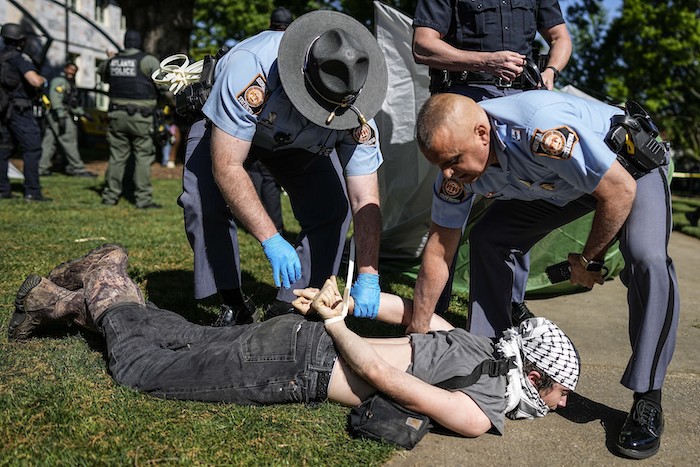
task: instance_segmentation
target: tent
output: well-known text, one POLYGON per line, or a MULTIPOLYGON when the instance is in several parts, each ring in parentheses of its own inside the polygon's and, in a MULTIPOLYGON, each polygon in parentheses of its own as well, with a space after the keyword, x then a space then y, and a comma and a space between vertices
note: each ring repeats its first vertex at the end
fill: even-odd
MULTIPOLYGON (((420 152, 415 141, 415 117, 422 104, 429 96, 428 67, 414 63, 411 49, 412 37, 412 18, 385 4, 374 1, 376 36, 386 58, 390 76, 388 93, 380 112, 375 118, 380 131, 380 139, 384 162, 379 172, 380 188, 382 203, 382 233, 380 255, 383 269, 398 270, 415 279, 420 263, 420 257, 427 238, 434 181, 438 170, 427 162, 420 152)), ((592 213, 551 233, 531 249, 531 268, 527 290, 527 297, 546 296, 580 290, 567 282, 552 284, 544 272, 546 267, 566 260, 569 252, 581 252, 592 222, 592 213)), ((469 281, 468 232, 486 206, 485 200, 476 203, 468 223, 459 250, 453 290, 468 293, 469 281)), ((622 258, 616 245, 606 255, 607 279, 618 275, 623 266, 622 258)), ((571 86, 566 92, 585 94, 571 86)))

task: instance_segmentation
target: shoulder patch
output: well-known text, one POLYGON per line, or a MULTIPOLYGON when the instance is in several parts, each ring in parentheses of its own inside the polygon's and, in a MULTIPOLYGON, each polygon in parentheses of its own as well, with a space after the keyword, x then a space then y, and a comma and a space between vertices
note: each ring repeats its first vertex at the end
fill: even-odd
POLYGON ((260 112, 267 99, 267 87, 265 78, 259 73, 248 86, 240 93, 236 96, 237 102, 250 113, 256 115, 260 112))
POLYGON ((64 90, 63 86, 59 85, 55 87, 55 91, 59 93, 63 93, 64 91, 64 90))
POLYGON ((531 142, 531 150, 535 155, 561 159, 565 160, 571 157, 576 143, 578 142, 579 138, 575 131, 566 126, 556 128, 547 130, 536 129, 531 142))
POLYGON ((465 191, 464 186, 458 179, 453 178, 443 179, 438 195, 440 199, 449 203, 457 204, 463 201, 467 195, 465 191))
POLYGON ((367 123, 353 129, 352 134, 353 139, 359 144, 370 145, 376 145, 376 135, 373 128, 367 123))

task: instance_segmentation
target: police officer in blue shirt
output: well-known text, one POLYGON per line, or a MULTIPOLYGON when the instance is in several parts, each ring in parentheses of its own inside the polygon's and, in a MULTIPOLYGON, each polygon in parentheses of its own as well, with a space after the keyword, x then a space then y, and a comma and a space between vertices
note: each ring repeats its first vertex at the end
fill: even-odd
POLYGON ((595 209, 592 227, 582 252, 568 254, 571 283, 589 288, 604 282, 601 271, 606 250, 618 238, 626 266, 620 276, 628 288, 629 332, 633 352, 621 381, 634 392, 634 405, 617 441, 617 449, 627 457, 646 458, 658 452, 663 424, 661 408, 661 388, 674 350, 679 310, 679 292, 674 267, 667 248, 672 225, 668 184, 668 148, 654 139, 658 131, 640 106, 629 102, 626 111, 605 104, 547 91, 533 91, 477 103, 469 98, 454 94, 442 94, 429 98, 417 117, 417 141, 427 159, 441 170, 435 184, 431 230, 423 256, 423 262, 416 286, 412 328, 424 330, 447 278, 448 267, 455 252, 475 193, 496 200, 470 232, 470 309, 468 328, 473 333, 495 337, 510 325, 510 296, 513 278, 512 252, 524 253, 552 230, 595 209))
POLYGON ((371 118, 378 112, 385 97, 388 78, 385 61, 376 41, 367 28, 347 15, 330 11, 316 11, 297 18, 285 32, 268 30, 241 42, 217 63, 215 83, 203 110, 210 123, 192 130, 203 136, 186 163, 185 190, 179 199, 185 210, 186 227, 195 252, 195 298, 203 298, 223 289, 240 287, 240 270, 236 229, 233 217, 221 207, 228 206, 233 215, 260 242, 272 268, 275 285, 279 287, 277 311, 288 312, 294 299, 293 289, 321 285, 328 276, 337 273, 352 213, 357 250, 358 278, 351 290, 359 309, 357 316, 376 317, 379 298, 378 256, 380 231, 379 191, 376 171, 382 163, 377 127, 371 118), (262 162, 288 194, 296 217, 302 229, 294 247, 280 235, 261 204, 243 164, 249 156, 262 162), (216 186, 206 180, 209 164, 216 186))
MULTIPOLYGON (((540 87, 552 89, 560 71, 565 67, 571 54, 572 44, 557 0, 489 0, 467 1, 441 0, 418 0, 414 17, 413 51, 415 62, 430 65, 431 93, 452 92, 468 96, 476 101, 509 95, 540 87), (533 43, 538 30, 549 46, 549 52, 541 74, 542 81, 532 69, 541 61, 533 52, 533 43), (531 68, 530 73, 524 73, 527 64, 531 68)), ((516 258, 514 289, 512 300, 514 322, 532 315, 524 303, 529 267, 529 256, 516 258)), ((444 311, 448 306, 451 293, 451 279, 438 304, 438 312, 444 311)))
POLYGON ((39 177, 39 163, 41 156, 41 138, 39 125, 34 115, 32 101, 37 94, 37 90, 46 84, 47 79, 38 74, 38 70, 28 55, 22 52, 27 37, 19 24, 5 23, 0 32, 6 47, 0 53, 0 62, 3 66, 3 72, 0 81, 1 90, 9 100, 0 115, 0 199, 13 198, 7 170, 9 158, 16 142, 22 151, 24 163, 24 199, 28 201, 51 201, 42 195, 39 177))

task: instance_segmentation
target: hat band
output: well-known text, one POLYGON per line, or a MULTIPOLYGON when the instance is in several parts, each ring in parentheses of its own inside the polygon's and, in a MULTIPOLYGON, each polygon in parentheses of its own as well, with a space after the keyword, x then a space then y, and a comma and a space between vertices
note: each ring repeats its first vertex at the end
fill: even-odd
POLYGON ((325 122, 326 125, 330 125, 336 115, 336 110, 343 108, 343 109, 348 108, 356 114, 360 125, 366 124, 367 120, 360 110, 354 105, 354 103, 364 87, 363 85, 358 92, 345 102, 339 102, 329 99, 317 90, 307 73, 310 50, 320 36, 316 36, 311 42, 306 50, 304 64, 302 69, 302 73, 305 81, 319 98, 328 103, 335 105, 335 107, 329 114, 325 122))

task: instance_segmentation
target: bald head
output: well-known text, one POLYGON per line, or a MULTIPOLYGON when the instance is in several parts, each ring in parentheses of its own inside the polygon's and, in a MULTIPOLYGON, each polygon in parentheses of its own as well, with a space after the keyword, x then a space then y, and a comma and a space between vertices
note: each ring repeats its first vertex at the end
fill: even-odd
POLYGON ((418 113, 416 127, 417 142, 424 153, 432 151, 436 134, 442 131, 469 131, 481 124, 489 125, 488 118, 485 112, 475 101, 468 97, 451 93, 442 93, 430 97, 424 104, 418 113))
POLYGON ((478 179, 488 166, 496 161, 495 152, 491 150, 490 139, 491 128, 489 119, 486 113, 474 100, 461 95, 446 93, 433 96, 425 102, 417 117, 416 131, 419 148, 428 161, 439 168, 445 178, 457 178, 463 183, 472 183, 478 179))

